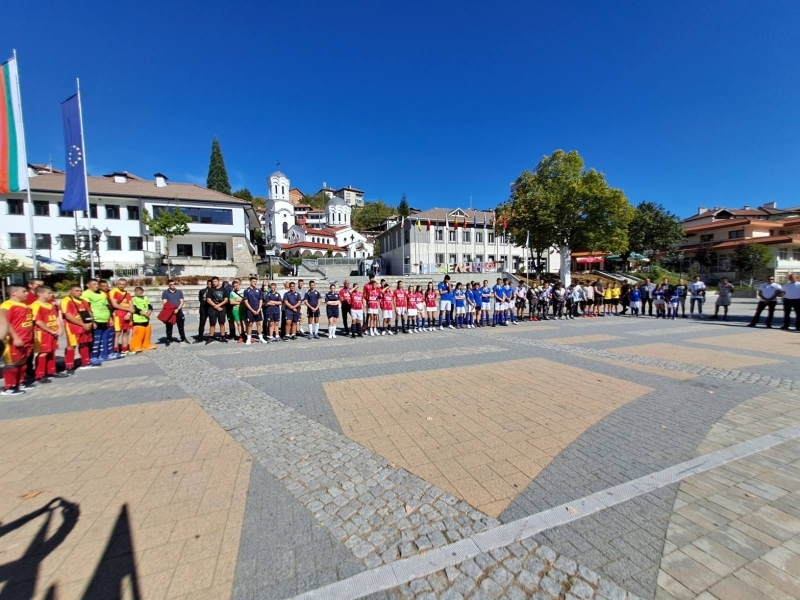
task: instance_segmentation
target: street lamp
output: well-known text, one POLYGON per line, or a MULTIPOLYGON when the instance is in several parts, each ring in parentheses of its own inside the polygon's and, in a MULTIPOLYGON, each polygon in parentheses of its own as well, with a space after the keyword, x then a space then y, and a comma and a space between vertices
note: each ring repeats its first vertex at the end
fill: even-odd
POLYGON ((111 235, 112 231, 108 227, 101 232, 97 227, 93 226, 90 230, 85 227, 80 228, 78 231, 82 239, 86 238, 90 256, 91 276, 93 279, 95 276, 93 246, 96 248, 98 263, 98 270, 101 271, 100 251, 99 244, 100 241, 107 241, 111 235))
POLYGON ((684 258, 685 256, 683 252, 680 252, 677 256, 677 257, 679 261, 679 277, 682 278, 682 270, 684 258))

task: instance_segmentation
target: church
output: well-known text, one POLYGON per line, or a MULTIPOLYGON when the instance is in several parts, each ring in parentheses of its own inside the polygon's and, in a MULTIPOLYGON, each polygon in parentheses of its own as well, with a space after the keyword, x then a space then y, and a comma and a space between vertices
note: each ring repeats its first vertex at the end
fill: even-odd
POLYGON ((268 176, 268 199, 265 205, 266 214, 265 223, 267 239, 274 240, 279 254, 282 258, 297 257, 310 258, 333 257, 368 258, 373 256, 374 245, 364 236, 352 228, 351 222, 352 209, 344 199, 334 196, 330 198, 324 209, 324 228, 317 225, 313 228, 307 224, 305 215, 296 215, 295 205, 290 198, 290 181, 283 172, 277 171, 268 176))

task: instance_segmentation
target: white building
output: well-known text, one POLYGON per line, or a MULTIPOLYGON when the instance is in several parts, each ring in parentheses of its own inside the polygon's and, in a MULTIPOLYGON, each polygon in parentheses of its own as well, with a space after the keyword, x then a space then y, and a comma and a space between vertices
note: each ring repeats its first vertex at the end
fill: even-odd
POLYGON ((345 201, 346 204, 352 208, 355 207, 364 207, 364 193, 363 191, 348 185, 348 186, 335 190, 329 187, 326 182, 323 182, 323 187, 316 193, 318 194, 322 193, 330 199, 337 197, 345 201))
MULTIPOLYGON (((494 213, 490 211, 434 208, 414 214, 377 235, 384 272, 392 275, 460 272, 497 272, 501 271, 520 272, 526 259, 532 273, 534 256, 528 250, 505 239, 502 233, 495 233, 494 213)), ((543 268, 546 272, 558 273, 560 257, 559 253, 552 251, 542 256, 543 268)))
POLYGON ((266 214, 266 236, 269 241, 272 237, 276 243, 282 245, 288 242, 288 231, 295 223, 295 206, 290 200, 289 193, 290 189, 289 180, 282 172, 276 171, 267 178, 268 198, 265 204, 266 214))
MULTIPOLYGON (((239 199, 193 184, 173 183, 160 173, 148 181, 127 172, 116 172, 101 177, 89 176, 88 181, 91 225, 100 235, 96 248, 102 270, 135 270, 161 261, 169 254, 174 265, 184 268, 172 269, 175 274, 194 274, 189 267, 195 265, 205 268, 204 274, 209 274, 206 267, 236 264, 248 272, 255 249, 251 242, 251 229, 258 227, 258 218, 251 205, 239 199), (178 206, 191 218, 190 235, 173 238, 167 247, 165 239, 153 236, 139 219, 146 209, 152 216, 163 210, 172 210, 178 206)), ((43 271, 63 269, 63 264, 70 259, 77 244, 86 241, 88 220, 83 212, 63 212, 60 207, 65 185, 64 172, 33 164, 29 169, 35 239, 31 238, 30 211, 25 192, 0 196, 0 248, 12 255, 30 256, 31 247, 35 245, 37 260, 43 264, 43 271)))

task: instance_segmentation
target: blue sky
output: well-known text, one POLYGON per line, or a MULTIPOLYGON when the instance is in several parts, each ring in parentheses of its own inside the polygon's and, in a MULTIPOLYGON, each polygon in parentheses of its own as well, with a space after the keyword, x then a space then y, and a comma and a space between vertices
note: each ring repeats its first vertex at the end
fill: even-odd
POLYGON ((543 2, 322 2, 213 2, 209 0, 120 3, 43 1, 7 3, 0 26, 1 53, 18 49, 29 160, 64 165, 59 103, 74 92, 75 77, 81 77, 88 163, 94 175, 123 169, 147 177, 160 170, 176 181, 205 182, 211 139, 219 136, 232 185, 266 195, 265 179, 280 159, 281 168, 302 191, 313 194, 324 181, 335 187, 352 185, 366 191, 366 199, 396 203, 404 192, 413 207, 453 206, 489 208, 505 200, 515 176, 557 148, 578 150, 589 166, 599 169, 634 202, 655 201, 686 217, 699 206, 759 204, 775 200, 781 206, 800 205, 797 182, 800 175, 800 5, 795 1, 543 2))

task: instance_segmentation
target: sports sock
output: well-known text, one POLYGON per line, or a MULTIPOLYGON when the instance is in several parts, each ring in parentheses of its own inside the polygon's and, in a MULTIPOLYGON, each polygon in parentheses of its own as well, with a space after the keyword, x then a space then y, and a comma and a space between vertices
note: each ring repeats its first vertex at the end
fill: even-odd
POLYGON ((74 369, 75 363, 75 347, 69 347, 65 349, 64 358, 65 364, 65 368, 70 370, 74 369))
POLYGON ((440 312, 438 319, 439 321, 439 327, 442 327, 443 321, 443 314, 440 312))
POLYGON ((41 379, 45 377, 46 372, 47 354, 40 354, 36 356, 35 369, 35 379, 37 380, 41 379))
POLYGON ((17 367, 10 367, 6 366, 3 371, 3 377, 5 385, 5 389, 7 390, 11 389, 17 385, 17 367))
POLYGON ((47 370, 47 375, 55 375, 56 369, 55 352, 51 352, 47 354, 47 366, 46 364, 47 370))
POLYGON ((24 384, 26 377, 26 365, 22 365, 17 367, 16 368, 16 387, 20 387, 24 384))

